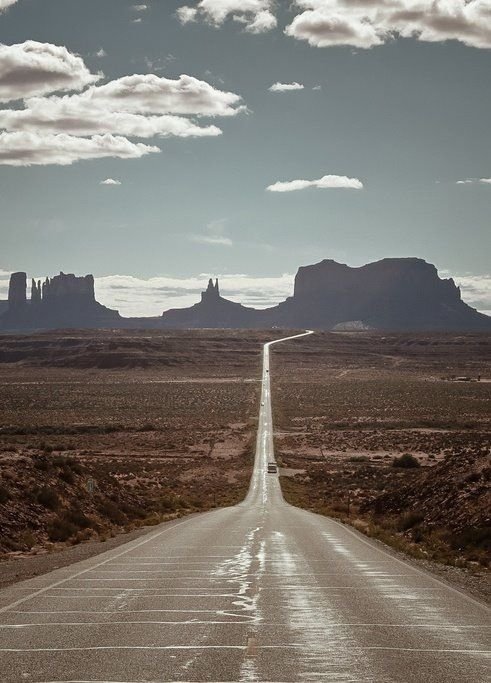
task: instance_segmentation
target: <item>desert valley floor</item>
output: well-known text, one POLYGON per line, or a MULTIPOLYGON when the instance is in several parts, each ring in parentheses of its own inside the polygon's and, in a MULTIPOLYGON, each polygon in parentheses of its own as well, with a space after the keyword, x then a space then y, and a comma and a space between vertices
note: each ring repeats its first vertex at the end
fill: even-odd
MULTIPOLYGON (((0 550, 5 568, 15 558, 59 557, 61 548, 109 543, 111 537, 178 516, 239 502, 247 491, 252 468, 259 399, 262 343, 285 335, 283 331, 126 331, 51 333, 0 336, 0 523, 2 530, 0 550)), ((290 502, 339 519, 421 560, 434 560, 454 570, 460 567, 470 572, 470 587, 485 593, 486 558, 489 547, 489 465, 491 377, 491 350, 488 335, 336 333, 320 333, 277 346, 272 355, 272 389, 276 448, 284 494, 290 502)))

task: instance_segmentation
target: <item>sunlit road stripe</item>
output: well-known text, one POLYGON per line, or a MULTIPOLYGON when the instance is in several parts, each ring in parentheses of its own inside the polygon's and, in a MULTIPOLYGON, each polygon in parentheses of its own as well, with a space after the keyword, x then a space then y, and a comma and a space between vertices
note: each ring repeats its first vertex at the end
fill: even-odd
MULTIPOLYGON (((90 622, 51 622, 16 624, 0 624, 0 629, 19 629, 35 627, 94 626, 135 625, 202 625, 206 624, 221 625, 236 624, 250 626, 250 621, 245 622, 234 620, 225 621, 215 620, 157 621, 112 621, 90 622)), ((490 629, 491 626, 469 625, 413 624, 358 623, 330 623, 330 626, 337 627, 403 628, 424 628, 442 630, 440 629, 456 631, 477 629, 482 630, 490 629)), ((288 626, 288 622, 283 623, 277 622, 270 623, 262 622, 260 618, 253 618, 254 623, 261 624, 261 628, 266 627, 288 626)), ((79 614, 102 614, 106 615, 115 614, 121 615, 121 611, 116 612, 75 612, 79 614)), ((312 626, 304 626, 305 631, 316 631, 323 630, 322 627, 312 626)), ((21 612, 19 614, 30 614, 21 612)), ((50 612, 47 614, 58 614, 50 612)))
MULTIPOLYGON (((218 594, 214 593, 199 594, 178 594, 174 593, 156 594, 148 594, 144 595, 139 593, 135 594, 131 591, 131 597, 141 599, 166 598, 211 598, 224 597, 237 599, 237 593, 222 593, 218 594)), ((44 598, 60 600, 67 599, 86 599, 93 600, 103 598, 114 599, 118 597, 118 594, 103 595, 99 594, 89 595, 48 595, 44 594, 44 598)), ((121 589, 130 592, 130 589, 123 589, 121 589)))
MULTIPOLYGON (((55 648, 1 648, 0 652, 9 653, 74 652, 97 651, 146 651, 191 650, 234 650, 247 651, 247 645, 188 645, 138 646, 131 645, 125 646, 98 646, 55 648)), ((367 646, 365 647, 353 647, 352 652, 377 651, 386 651, 419 653, 448 654, 491 655, 491 650, 452 649, 422 648, 411 648, 384 646, 367 646)), ((303 649, 304 645, 300 643, 292 643, 288 644, 268 645, 258 645, 257 650, 280 650, 303 649)))

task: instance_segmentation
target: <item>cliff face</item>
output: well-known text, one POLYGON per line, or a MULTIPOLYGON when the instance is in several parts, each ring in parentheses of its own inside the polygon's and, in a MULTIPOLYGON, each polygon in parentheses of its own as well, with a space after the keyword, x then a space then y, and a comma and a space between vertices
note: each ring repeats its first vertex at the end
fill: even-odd
POLYGON ((355 269, 328 259, 314 265, 300 268, 295 279, 294 295, 275 309, 269 309, 276 324, 291 326, 307 326, 328 329, 338 325, 357 321, 366 327, 378 329, 413 330, 491 330, 491 319, 477 312, 462 301, 459 289, 451 279, 440 279, 435 266, 417 258, 384 259, 355 269))
POLYGON ((94 279, 92 275, 77 277, 72 274, 61 273, 53 278, 47 278, 43 283, 32 280, 31 289, 31 298, 27 300, 27 273, 13 273, 10 279, 8 307, 0 318, 0 329, 14 330, 64 328, 100 327, 117 326, 120 319, 119 313, 103 306, 95 300, 94 279))

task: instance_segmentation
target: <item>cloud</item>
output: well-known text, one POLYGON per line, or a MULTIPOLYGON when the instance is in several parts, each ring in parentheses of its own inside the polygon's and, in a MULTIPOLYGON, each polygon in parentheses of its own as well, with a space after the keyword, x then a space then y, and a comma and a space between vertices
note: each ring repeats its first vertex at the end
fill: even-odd
POLYGON ((304 89, 304 85, 297 82, 287 83, 276 82, 276 83, 269 87, 268 91, 275 92, 282 92, 302 90, 304 89))
POLYGON ((189 239, 194 242, 214 246, 222 246, 231 247, 233 246, 233 242, 231 238, 227 236, 226 231, 228 221, 225 217, 220 219, 216 219, 211 221, 206 225, 205 234, 199 234, 191 235, 189 239))
POLYGON ((143 12, 147 10, 148 9, 148 5, 144 4, 136 4, 131 7, 131 9, 134 11, 139 12, 143 12))
POLYGON ((199 0, 194 8, 186 5, 180 7, 177 11, 177 17, 181 23, 185 24, 196 21, 200 18, 207 23, 219 27, 230 17, 233 21, 244 24, 247 31, 251 33, 263 33, 271 30, 277 26, 277 20, 272 11, 274 4, 273 0, 199 0))
POLYGON ((441 277, 453 277, 456 285, 460 287, 463 300, 471 306, 484 313, 491 316, 491 274, 471 275, 473 274, 455 275, 447 271, 440 271, 441 277))
POLYGON ((214 246, 223 246, 232 247, 234 242, 228 237, 224 236, 202 235, 193 235, 189 238, 194 242, 214 246))
POLYGON ((139 158, 147 154, 160 151, 158 147, 153 147, 139 143, 135 144, 123 137, 108 135, 99 135, 89 138, 83 138, 71 136, 65 134, 53 135, 45 135, 36 133, 18 132, 0 133, 0 165, 23 166, 56 164, 61 165, 70 165, 76 161, 109 157, 115 157, 124 159, 139 158))
POLYGON ((170 115, 152 116, 112 111, 110 103, 97 102, 88 97, 78 96, 34 98, 27 100, 25 110, 0 110, 0 128, 7 130, 52 133, 65 133, 77 136, 86 136, 109 133, 133 137, 146 138, 157 136, 164 137, 204 137, 221 135, 222 131, 214 125, 201 127, 187 118, 170 115))
POLYGON ((120 186, 122 185, 121 181, 110 178, 107 178, 107 179, 100 182, 100 185, 107 186, 120 186))
POLYGON ((290 192, 309 188, 326 189, 363 189, 363 184, 358 178, 350 178, 346 176, 330 175, 326 175, 321 178, 316 180, 306 180, 300 179, 289 181, 279 181, 267 187, 267 191, 274 192, 290 192))
POLYGON ((293 293, 294 274, 286 274, 276 277, 253 277, 242 274, 203 273, 197 276, 182 278, 163 276, 146 279, 122 275, 115 275, 96 278, 95 282, 97 299, 107 306, 118 309, 125 316, 155 316, 170 308, 187 307, 197 302, 210 277, 218 277, 222 294, 228 298, 252 307, 265 308, 278 303, 293 293))
MULTIPOLYGON (((2 137, 5 142, 22 146, 26 140, 29 147, 58 148, 59 142, 65 140, 64 145, 73 148, 74 144, 71 138, 95 136, 90 144, 80 143, 80 149, 99 148, 101 140, 117 136, 120 143, 124 136, 141 138, 164 137, 178 137, 182 138, 215 137, 223 133, 216 125, 199 125, 198 120, 202 117, 234 116, 244 109, 239 95, 217 89, 208 83, 189 76, 183 75, 174 80, 159 77, 154 74, 127 76, 100 86, 89 86, 84 92, 61 96, 31 97, 24 100, 24 109, 0 109, 0 128, 17 137, 2 137)), ((127 141, 126 149, 143 153, 156 150, 143 146, 136 146, 127 141)), ((46 159, 51 159, 50 163, 67 163, 64 155, 47 153, 46 159)), ((6 150, 3 159, 7 159, 11 150, 6 150)), ((20 166, 18 155, 14 155, 16 162, 20 166)), ((31 158, 30 153, 26 152, 26 158, 31 158)), ((127 156, 119 153, 113 156, 127 156)), ((86 158, 82 153, 80 158, 86 158)))
POLYGON ((316 47, 325 47, 344 45, 368 49, 399 37, 410 38, 426 42, 444 42, 448 40, 455 40, 476 48, 491 48, 491 13, 488 0, 296 0, 296 5, 301 11, 285 30, 286 34, 316 47))
POLYGON ((352 15, 347 11, 336 15, 329 8, 320 8, 313 10, 308 10, 295 17, 293 21, 285 30, 286 35, 293 37, 299 40, 305 40, 313 47, 327 47, 343 45, 348 45, 360 48, 369 48, 382 44, 383 40, 375 28, 362 17, 352 15))
POLYGON ((16 3, 19 0, 0 0, 0 13, 16 3))
POLYGON ((90 87, 82 94, 72 96, 72 102, 83 104, 89 102, 106 108, 111 111, 152 114, 171 114, 227 117, 236 115, 244 110, 240 96, 234 93, 220 90, 206 82, 184 74, 174 80, 152 74, 136 74, 111 81, 103 85, 90 87))
MULTIPOLYGON (((305 41, 315 47, 348 46, 364 49, 376 47, 398 38, 410 38, 426 42, 444 42, 452 39, 475 48, 491 48, 491 13, 488 0, 296 0, 291 8, 297 13, 285 30, 286 35, 305 41)), ((277 25, 274 9, 277 3, 272 0, 198 0, 194 6, 184 5, 177 10, 177 16, 183 25, 200 19, 218 28, 228 19, 244 24, 248 32, 259 33, 269 31, 277 25)))
POLYGON ((91 74, 81 58, 71 53, 64 47, 32 41, 27 41, 21 44, 9 45, 0 45, 0 102, 14 101, 22 98, 61 91, 81 90, 87 86, 96 82, 101 78, 101 74, 91 74))
POLYGON ((491 185, 491 178, 476 178, 472 179, 459 180, 455 183, 458 185, 462 185, 477 184, 491 185))
POLYGON ((257 13, 252 20, 246 22, 246 29, 249 33, 258 34, 269 32, 277 26, 277 19, 271 11, 267 10, 264 10, 257 13))
POLYGON ((194 8, 187 6, 182 6, 177 9, 176 14, 179 21, 183 25, 197 21, 199 14, 198 10, 194 8))

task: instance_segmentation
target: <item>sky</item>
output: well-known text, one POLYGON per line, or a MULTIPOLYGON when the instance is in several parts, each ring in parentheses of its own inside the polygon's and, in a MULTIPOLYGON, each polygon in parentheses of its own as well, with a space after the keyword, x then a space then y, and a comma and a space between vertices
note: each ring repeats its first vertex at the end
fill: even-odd
POLYGON ((482 310, 491 311, 491 134, 491 0, 218 0, 150 0, 138 4, 123 0, 0 0, 0 299, 10 271, 23 270, 36 277, 64 272, 95 274, 98 299, 128 314, 160 314, 164 309, 194 302, 209 275, 220 275, 224 294, 249 305, 267 306, 289 295, 297 268, 329 257, 356 267, 384 257, 417 256, 435 264, 443 277, 454 277, 468 302, 482 310))

